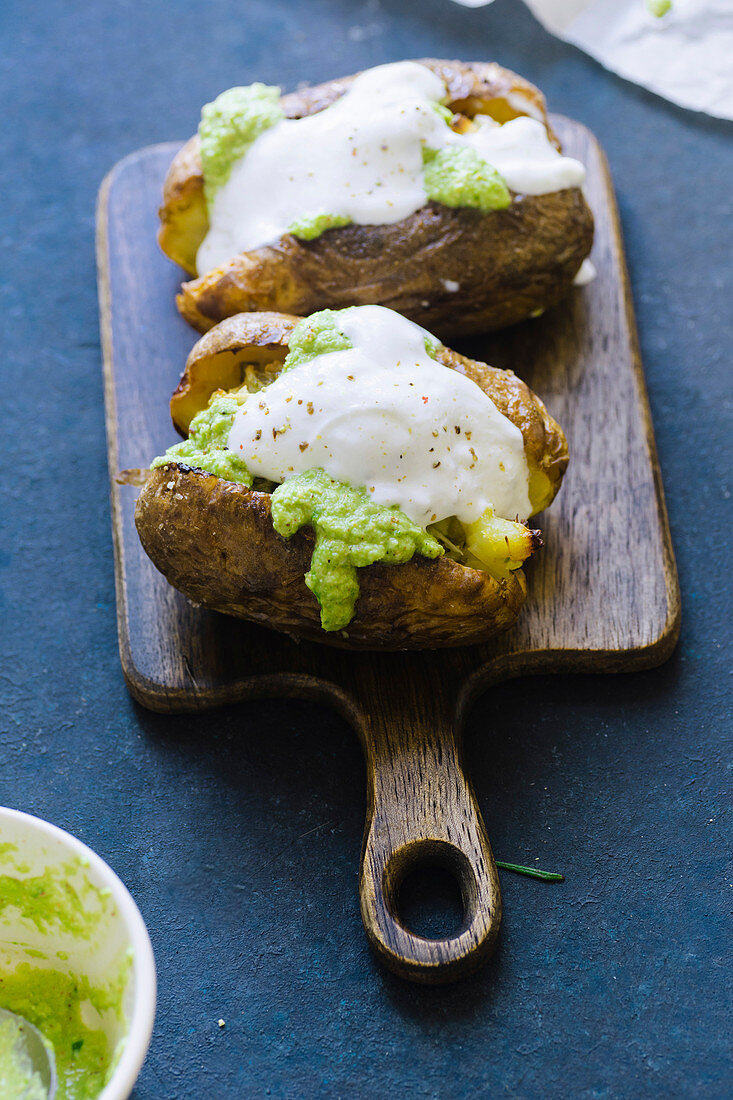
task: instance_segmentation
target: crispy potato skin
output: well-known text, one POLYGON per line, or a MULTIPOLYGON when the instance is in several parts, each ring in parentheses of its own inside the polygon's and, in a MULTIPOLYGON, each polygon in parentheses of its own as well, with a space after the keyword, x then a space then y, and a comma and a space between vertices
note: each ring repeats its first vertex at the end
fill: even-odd
POLYGON ((343 648, 393 650, 459 646, 479 642, 512 626, 526 596, 526 583, 521 570, 502 582, 445 558, 430 561, 417 555, 409 562, 398 566, 378 564, 359 569, 360 592, 355 616, 345 631, 330 634, 321 630, 319 604, 304 583, 313 547, 313 534, 305 529, 287 541, 276 534, 272 525, 269 496, 199 471, 175 464, 152 471, 138 500, 135 519, 143 547, 163 576, 193 601, 227 614, 254 621, 295 636, 343 648))
MULTIPOLYGON (((392 226, 350 226, 329 230, 312 241, 301 241, 288 233, 272 244, 240 254, 225 265, 184 284, 177 300, 182 315, 199 331, 205 331, 225 317, 244 311, 275 310, 306 314, 321 308, 363 304, 384 304, 421 323, 442 338, 504 327, 557 302, 566 292, 593 242, 593 219, 579 188, 535 196, 514 195, 509 208, 487 214, 432 203, 392 226), (459 284, 459 291, 449 292, 444 282, 459 284)), ((502 122, 526 113, 543 121, 557 144, 547 121, 544 98, 533 85, 496 64, 421 60, 445 81, 452 110, 466 114, 487 113, 502 122)), ((191 138, 173 161, 165 182, 159 239, 164 252, 195 276, 195 255, 207 229, 198 138, 191 138)), ((286 96, 281 100, 286 116, 296 119, 323 109, 345 92, 353 76, 286 96)))
MULTIPOLYGON (((174 425, 181 435, 187 436, 191 418, 206 406, 214 390, 235 388, 242 382, 243 364, 255 362, 277 374, 287 352, 290 333, 300 318, 290 315, 271 313, 244 313, 226 319, 202 337, 194 346, 188 358, 180 383, 171 400, 171 414, 174 425)), ((536 487, 529 485, 534 514, 547 506, 557 493, 568 462, 567 442, 563 433, 542 402, 523 381, 513 373, 468 358, 444 346, 437 354, 440 361, 470 378, 492 399, 501 413, 509 418, 522 432, 526 454, 536 487)))

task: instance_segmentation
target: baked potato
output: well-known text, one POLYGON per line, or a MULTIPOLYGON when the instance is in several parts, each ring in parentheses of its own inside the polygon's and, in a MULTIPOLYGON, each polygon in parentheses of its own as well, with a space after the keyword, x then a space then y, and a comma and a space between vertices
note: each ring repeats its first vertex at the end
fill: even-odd
MULTIPOLYGON (((444 338, 504 327, 547 309, 566 293, 592 245, 593 219, 579 185, 535 194, 508 190, 505 207, 488 211, 430 200, 394 224, 338 224, 307 240, 288 232, 241 252, 210 270, 197 270, 196 257, 210 227, 199 136, 184 145, 171 164, 164 186, 159 242, 164 252, 194 278, 184 283, 176 304, 187 321, 202 333, 230 315, 246 311, 281 311, 305 316, 316 310, 371 303, 387 305, 444 338)), ((476 118, 501 124, 526 116, 543 124, 554 147, 561 148, 547 121, 544 97, 531 83, 494 63, 424 60, 418 63, 443 81, 451 130, 464 134, 476 118)), ((278 104, 286 120, 305 119, 329 108, 350 89, 355 75, 283 96, 278 104)))
MULTIPOLYGON (((521 563, 540 543, 539 533, 520 523, 494 517, 471 532, 455 522, 438 523, 422 532, 435 546, 412 554, 358 567, 358 596, 349 623, 326 630, 317 589, 305 582, 318 542, 308 522, 278 534, 272 521, 279 489, 257 477, 249 486, 205 470, 185 454, 185 442, 161 458, 150 472, 137 503, 135 519, 144 550, 167 579, 194 602, 304 638, 348 648, 396 650, 455 646, 480 642, 512 626, 527 595, 521 563)), ((195 438, 197 425, 216 401, 240 400, 263 408, 269 387, 285 378, 284 365, 305 322, 295 316, 272 313, 243 313, 225 320, 200 339, 189 356, 181 381, 171 400, 172 421, 181 434, 195 438)), ((542 510, 557 494, 568 460, 566 438, 541 401, 515 374, 474 361, 436 343, 431 350, 432 359, 474 383, 516 430, 526 462, 530 515, 542 510)), ((228 437, 221 454, 234 463, 228 437)))

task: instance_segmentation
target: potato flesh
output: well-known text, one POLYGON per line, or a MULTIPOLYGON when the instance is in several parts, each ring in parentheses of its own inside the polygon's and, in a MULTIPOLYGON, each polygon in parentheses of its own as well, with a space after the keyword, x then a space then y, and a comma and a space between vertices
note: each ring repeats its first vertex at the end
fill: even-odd
POLYGON ((464 527, 466 540, 466 563, 471 564, 474 558, 492 576, 498 580, 504 579, 512 572, 521 567, 524 561, 533 553, 539 542, 538 533, 529 529, 523 524, 496 516, 490 508, 477 521, 464 527))
POLYGON ((254 392, 278 375, 285 357, 285 349, 252 348, 245 351, 224 351, 203 361, 196 373, 195 380, 185 376, 187 383, 185 389, 180 386, 171 399, 171 413, 174 424, 182 435, 187 435, 191 422, 196 414, 208 406, 216 392, 231 391, 245 385, 250 392, 254 392))
POLYGON ((524 562, 541 544, 539 532, 531 530, 523 523, 498 517, 490 507, 472 524, 463 524, 455 516, 429 527, 429 531, 441 542, 449 556, 461 564, 485 571, 498 581, 504 580, 514 571, 520 568, 524 562))

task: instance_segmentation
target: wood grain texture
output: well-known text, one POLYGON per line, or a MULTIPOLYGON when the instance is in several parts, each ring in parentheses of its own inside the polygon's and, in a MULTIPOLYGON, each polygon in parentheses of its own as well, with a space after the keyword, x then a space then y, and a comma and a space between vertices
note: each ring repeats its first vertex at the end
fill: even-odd
POLYGON ((461 769, 460 732, 463 713, 476 695, 501 679, 533 673, 621 671, 661 664, 673 650, 679 629, 679 592, 636 334, 614 195, 603 155, 591 133, 575 122, 552 118, 567 153, 584 161, 588 169, 587 194, 596 219, 596 281, 538 320, 458 346, 460 350, 494 365, 513 368, 544 400, 569 437, 571 464, 558 500, 539 520, 546 546, 528 568, 529 596, 516 628, 491 643, 454 650, 411 654, 347 653, 304 642, 191 605, 158 574, 141 549, 132 520, 138 488, 117 481, 120 469, 143 468, 175 439, 167 406, 196 335, 178 316, 173 300, 182 274, 159 253, 155 240, 160 187, 177 144, 140 150, 117 165, 103 183, 98 206, 98 263, 120 650, 123 671, 133 697, 146 707, 163 712, 203 709, 268 694, 306 696, 331 702, 353 723, 362 740, 368 767, 369 796, 360 885, 364 926, 381 959, 404 977, 429 982, 449 980, 469 971, 487 957, 497 933, 501 909, 496 871, 475 800, 461 769), (465 911, 464 929, 450 940, 434 941, 411 935, 397 918, 399 882, 410 865, 426 860, 450 865, 462 887, 465 911))

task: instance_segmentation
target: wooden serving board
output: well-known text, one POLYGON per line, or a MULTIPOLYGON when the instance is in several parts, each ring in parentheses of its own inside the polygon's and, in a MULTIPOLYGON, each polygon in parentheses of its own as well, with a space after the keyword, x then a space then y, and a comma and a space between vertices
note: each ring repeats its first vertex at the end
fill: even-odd
POLYGON ((473 793, 461 769, 460 730, 470 700, 497 680, 529 673, 630 670, 662 663, 674 648, 679 628, 678 585, 638 346, 615 201, 605 159, 594 137, 577 122, 552 118, 566 152, 587 164, 587 197, 597 221, 593 259, 599 277, 542 318, 457 348, 482 360, 517 371, 545 401, 568 435, 572 463, 557 501, 539 520, 546 546, 528 568, 529 597, 516 628, 488 645, 410 654, 354 654, 290 638, 192 605, 159 575, 141 549, 132 519, 138 488, 117 482, 118 470, 144 467, 175 440, 167 405, 196 335, 177 314, 173 300, 182 275, 157 249, 157 211, 163 178, 177 144, 145 148, 118 163, 103 183, 98 205, 98 264, 120 648, 123 671, 133 697, 146 707, 169 712, 206 708, 268 694, 316 697, 336 705, 357 727, 366 753, 369 793, 360 883, 362 914, 371 943, 387 965, 407 978, 430 983, 452 979, 474 968, 491 953, 502 911, 496 870, 473 793), (406 870, 425 862, 449 866, 461 884, 465 913, 463 928, 449 940, 429 940, 412 934, 398 920, 398 891, 406 870))

